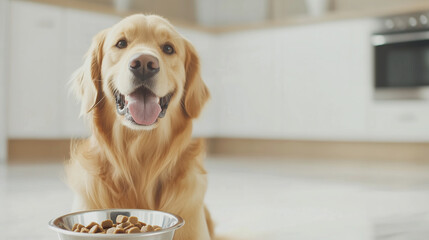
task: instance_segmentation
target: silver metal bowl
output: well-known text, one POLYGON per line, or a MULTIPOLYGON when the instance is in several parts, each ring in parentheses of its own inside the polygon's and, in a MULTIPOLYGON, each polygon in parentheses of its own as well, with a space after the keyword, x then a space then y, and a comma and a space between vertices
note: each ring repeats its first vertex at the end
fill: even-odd
POLYGON ((61 240, 78 240, 111 239, 119 239, 124 240, 128 239, 137 240, 172 240, 174 235, 175 230, 176 230, 184 225, 184 220, 180 217, 173 214, 159 211, 139 209, 105 209, 99 210, 84 211, 72 213, 54 219, 49 222, 49 227, 58 233, 58 235, 61 240), (110 219, 115 222, 117 215, 136 216, 141 221, 148 224, 161 226, 162 230, 154 232, 126 234, 97 234, 79 233, 71 231, 72 228, 75 223, 79 223, 86 226, 92 222, 100 223, 106 219, 110 219))

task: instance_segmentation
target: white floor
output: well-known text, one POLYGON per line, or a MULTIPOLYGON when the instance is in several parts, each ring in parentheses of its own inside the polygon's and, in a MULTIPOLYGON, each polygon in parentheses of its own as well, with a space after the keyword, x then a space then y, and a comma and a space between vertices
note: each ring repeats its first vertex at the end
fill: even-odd
MULTIPOLYGON (((370 240, 374 239, 393 240, 412 240, 429 239, 429 164, 397 162, 342 161, 324 160, 302 160, 244 159, 219 157, 207 159, 207 168, 209 172, 209 186, 206 201, 217 224, 217 232, 232 239, 262 239, 355 240, 370 240)), ((19 239, 46 240, 57 239, 56 235, 47 227, 47 222, 52 218, 69 212, 72 201, 72 194, 63 182, 63 172, 61 164, 48 164, 30 165, 0 165, 0 239, 9 240, 19 239)))

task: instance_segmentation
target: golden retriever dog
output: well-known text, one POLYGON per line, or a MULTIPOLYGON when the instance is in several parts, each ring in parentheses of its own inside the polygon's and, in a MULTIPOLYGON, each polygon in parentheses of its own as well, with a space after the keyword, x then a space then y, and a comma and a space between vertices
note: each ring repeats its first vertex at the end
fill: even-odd
POLYGON ((197 118, 209 97, 209 92, 200 75, 199 59, 193 46, 177 32, 167 20, 159 16, 138 14, 127 17, 112 27, 102 31, 95 36, 82 66, 75 73, 72 81, 76 91, 81 100, 81 114, 86 117, 91 127, 91 136, 87 139, 73 142, 71 150, 71 158, 66 167, 68 182, 77 195, 78 202, 74 209, 134 208, 159 210, 174 213, 185 219, 186 224, 176 232, 174 240, 204 240, 213 238, 213 225, 208 211, 204 204, 204 200, 207 184, 206 172, 203 165, 205 153, 203 140, 191 140, 193 118, 197 118))

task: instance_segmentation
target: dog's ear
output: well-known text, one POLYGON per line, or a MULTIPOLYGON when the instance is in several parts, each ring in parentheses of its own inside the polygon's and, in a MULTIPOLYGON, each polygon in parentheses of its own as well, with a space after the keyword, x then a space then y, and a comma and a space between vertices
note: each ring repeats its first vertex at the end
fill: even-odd
POLYGON ((191 118, 197 118, 205 104, 210 97, 210 94, 208 89, 201 77, 200 68, 199 58, 194 47, 186 40, 186 58, 185 63, 186 79, 184 97, 183 103, 186 114, 191 118))
POLYGON ((83 65, 78 69, 74 73, 71 80, 71 84, 73 85, 73 89, 76 94, 81 100, 81 115, 84 115, 92 110, 101 99, 103 94, 102 93, 101 66, 103 55, 103 47, 105 38, 109 29, 107 29, 100 32, 92 39, 92 43, 88 51, 85 56, 85 60, 83 65))

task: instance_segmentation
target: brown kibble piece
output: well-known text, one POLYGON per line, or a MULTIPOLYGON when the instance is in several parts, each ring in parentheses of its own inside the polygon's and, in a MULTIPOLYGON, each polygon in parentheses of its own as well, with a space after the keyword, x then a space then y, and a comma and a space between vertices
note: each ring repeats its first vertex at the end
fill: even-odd
POLYGON ((118 227, 125 228, 131 224, 132 223, 126 222, 119 224, 118 227))
POLYGON ((77 228, 78 229, 80 230, 85 227, 84 225, 80 224, 79 224, 77 228))
POLYGON ((128 218, 127 216, 122 215, 118 215, 116 219, 116 223, 119 224, 119 223, 123 223, 127 222, 128 218))
POLYGON ((128 234, 135 233, 140 233, 140 229, 137 227, 134 227, 130 228, 127 232, 128 234))
POLYGON ((80 231, 84 226, 81 224, 76 223, 76 225, 75 223, 72 229, 72 231, 79 232, 80 232, 80 231))
POLYGON ((142 226, 139 222, 134 225, 134 226, 139 228, 140 230, 142 226))
POLYGON ((154 229, 152 225, 147 225, 147 228, 149 232, 153 231, 154 229))
POLYGON ((89 229, 88 229, 84 227, 83 227, 80 232, 83 233, 89 233, 89 229))
POLYGON ((107 229, 112 227, 113 225, 113 221, 109 219, 107 220, 106 220, 102 222, 101 221, 101 226, 103 229, 107 229))
POLYGON ((89 231, 89 233, 97 233, 102 231, 102 230, 98 224, 96 225, 94 225, 89 231))
POLYGON ((99 225, 99 224, 95 222, 92 222, 86 226, 87 229, 91 229, 93 226, 98 225, 99 225))
POLYGON ((140 221, 138 223, 142 225, 140 226, 146 226, 147 224, 140 221))
POLYGON ((141 232, 152 232, 153 231, 153 227, 151 225, 148 225, 144 226, 141 228, 141 232))
POLYGON ((126 230, 127 230, 133 227, 136 227, 132 224, 129 224, 128 226, 123 229, 126 230))
POLYGON ((113 227, 116 227, 117 225, 118 224, 113 224, 113 227))
POLYGON ((80 224, 76 223, 75 223, 72 228, 72 231, 75 231, 76 230, 78 225, 80 224))
POLYGON ((120 228, 117 227, 114 232, 114 234, 126 233, 125 232, 125 230, 124 229, 119 227, 120 228))
POLYGON ((117 229, 114 227, 110 227, 112 228, 107 229, 106 234, 114 234, 114 231, 117 229))
POLYGON ((128 218, 128 222, 129 222, 134 225, 138 223, 139 222, 137 217, 133 216, 131 216, 128 218))
POLYGON ((158 231, 162 230, 162 227, 155 225, 153 227, 153 231, 158 231))

